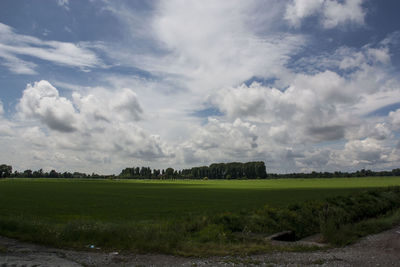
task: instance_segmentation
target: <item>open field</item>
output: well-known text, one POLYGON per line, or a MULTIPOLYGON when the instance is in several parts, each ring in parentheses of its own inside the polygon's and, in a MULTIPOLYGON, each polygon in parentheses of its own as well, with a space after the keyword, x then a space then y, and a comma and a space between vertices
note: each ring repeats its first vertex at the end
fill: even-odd
MULTIPOLYGON (((133 180, 78 180, 56 179, 0 179, 0 234, 50 245, 82 248, 90 242, 109 248, 117 247, 121 249, 175 253, 191 246, 198 248, 205 244, 212 249, 216 246, 226 253, 227 246, 232 250, 232 243, 238 250, 243 245, 231 233, 251 228, 253 232, 267 233, 278 230, 283 227, 298 226, 300 221, 314 228, 298 230, 304 235, 320 230, 317 212, 321 204, 319 203, 287 210, 287 205, 298 205, 307 201, 322 201, 328 197, 339 196, 351 196, 368 189, 400 185, 400 177, 373 177, 368 178, 249 180, 187 180, 165 181, 133 180), (264 224, 272 218, 277 222, 274 227, 264 224)), ((390 210, 390 204, 397 195, 392 195, 388 199, 383 192, 384 200, 376 214, 383 214, 390 210)), ((373 195, 367 197, 369 205, 368 210, 381 200, 373 195)), ((269 246, 259 240, 253 241, 254 250, 263 249, 269 246)), ((354 200, 355 205, 360 205, 360 200, 354 200)), ((346 215, 349 221, 355 217, 346 215)), ((194 250, 189 248, 187 253, 191 254, 194 250)), ((354 205, 355 210, 360 208, 354 205)))
POLYGON ((331 196, 347 194, 367 188, 383 187, 393 185, 400 185, 400 177, 375 177, 367 178, 306 179, 252 180, 189 180, 167 181, 131 180, 78 180, 56 179, 10 179, 0 180, 0 214, 13 215, 53 220, 57 222, 64 222, 77 219, 90 220, 98 220, 107 222, 134 221, 179 217, 187 215, 218 213, 226 211, 237 212, 243 210, 260 208, 266 204, 277 207, 308 200, 322 199, 331 196))

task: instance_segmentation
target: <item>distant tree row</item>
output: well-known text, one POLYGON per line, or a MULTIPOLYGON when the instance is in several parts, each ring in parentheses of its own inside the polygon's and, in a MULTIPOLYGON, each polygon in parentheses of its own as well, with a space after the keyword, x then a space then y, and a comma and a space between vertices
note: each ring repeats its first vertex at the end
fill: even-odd
MULTIPOLYGON (((150 167, 129 167, 124 169, 123 169, 121 173, 119 175, 120 178, 133 178, 140 179, 138 178, 145 179, 158 179, 162 171, 154 169, 153 172, 150 167)), ((163 172, 164 175, 164 169, 162 172, 163 172)))
POLYGON ((182 171, 180 170, 174 170, 173 168, 161 169, 153 169, 152 171, 150 167, 129 167, 124 169, 123 169, 121 173, 118 175, 118 178, 137 179, 179 179, 186 178, 182 176, 182 171))
POLYGON ((12 167, 4 164, 0 166, 0 177, 23 178, 107 178, 114 177, 114 175, 107 175, 109 176, 94 174, 96 173, 89 174, 78 172, 58 172, 54 170, 52 170, 49 172, 45 172, 41 169, 34 171, 30 169, 25 170, 21 172, 16 171, 12 172, 12 167), (9 171, 8 172, 2 171, 6 168, 2 166, 7 166, 9 171))
POLYGON ((333 178, 356 177, 368 177, 391 176, 400 176, 400 168, 396 168, 391 171, 375 171, 362 169, 355 172, 343 172, 339 171, 333 172, 316 172, 314 171, 310 173, 298 173, 278 174, 269 174, 269 178, 273 179, 286 178, 333 178))
POLYGON ((266 173, 265 163, 261 161, 242 163, 237 162, 227 163, 215 163, 208 166, 194 167, 189 169, 175 170, 173 168, 161 169, 152 169, 149 167, 130 167, 123 169, 119 176, 111 175, 87 174, 79 172, 59 172, 52 170, 49 172, 45 172, 41 169, 34 171, 28 169, 22 172, 16 171, 12 172, 12 166, 5 164, 0 164, 0 178, 12 177, 13 178, 85 178, 92 179, 111 178, 134 179, 258 179, 301 178, 329 178, 352 177, 363 177, 396 176, 400 176, 400 168, 393 169, 392 171, 373 171, 364 169, 354 172, 340 172, 342 171, 331 172, 292 173, 282 174, 270 173, 266 173))
POLYGON ((182 174, 185 178, 189 178, 198 179, 206 177, 210 179, 263 179, 267 178, 266 167, 264 162, 260 161, 256 162, 252 162, 242 163, 237 162, 227 163, 216 163, 209 165, 211 166, 195 167, 190 169, 186 169, 182 170, 182 174))
POLYGON ((152 170, 148 167, 131 167, 123 169, 119 176, 120 178, 145 179, 201 179, 205 178, 210 179, 254 179, 259 178, 264 180, 267 176, 266 169, 264 162, 252 162, 242 163, 235 162, 231 163, 225 163, 211 164, 210 166, 194 167, 189 169, 177 170, 170 168, 159 170, 156 169, 152 170))

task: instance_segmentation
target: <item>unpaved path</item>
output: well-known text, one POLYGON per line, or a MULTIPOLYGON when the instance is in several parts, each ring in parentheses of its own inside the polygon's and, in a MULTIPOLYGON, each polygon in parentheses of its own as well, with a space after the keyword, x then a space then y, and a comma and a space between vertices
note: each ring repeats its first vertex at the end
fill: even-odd
POLYGON ((57 249, 21 242, 11 239, 0 237, 0 267, 13 267, 54 266, 400 266, 400 226, 395 228, 378 234, 365 237, 356 244, 342 248, 329 249, 324 251, 306 252, 297 253, 291 252, 277 252, 260 255, 256 255, 244 257, 236 257, 232 256, 203 258, 185 258, 173 256, 148 254, 148 255, 123 254, 96 252, 86 252, 57 249))

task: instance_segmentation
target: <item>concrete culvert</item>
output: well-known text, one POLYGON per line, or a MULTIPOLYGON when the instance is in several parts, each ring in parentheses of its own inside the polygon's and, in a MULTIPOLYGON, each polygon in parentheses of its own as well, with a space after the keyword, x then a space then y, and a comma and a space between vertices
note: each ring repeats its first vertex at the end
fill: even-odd
POLYGON ((289 231, 285 231, 277 233, 274 234, 268 237, 269 240, 285 241, 288 242, 295 242, 296 240, 295 232, 290 230, 289 231))

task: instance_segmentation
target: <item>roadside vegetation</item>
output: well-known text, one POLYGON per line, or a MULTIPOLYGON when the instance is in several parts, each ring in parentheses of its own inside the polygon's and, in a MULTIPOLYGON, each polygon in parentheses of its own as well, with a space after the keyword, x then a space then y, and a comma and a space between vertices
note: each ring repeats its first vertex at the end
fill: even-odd
POLYGON ((304 250, 304 247, 274 247, 265 237, 273 233, 285 230, 294 230, 297 239, 321 232, 325 241, 334 245, 346 245, 367 234, 380 231, 400 222, 400 188, 392 185, 400 185, 400 179, 395 177, 343 179, 305 179, 258 180, 226 181, 142 181, 33 179, 5 179, 0 182, 0 235, 52 246, 85 249, 99 248, 105 250, 134 251, 144 253, 151 252, 184 255, 238 254, 259 253, 274 250, 304 250))

